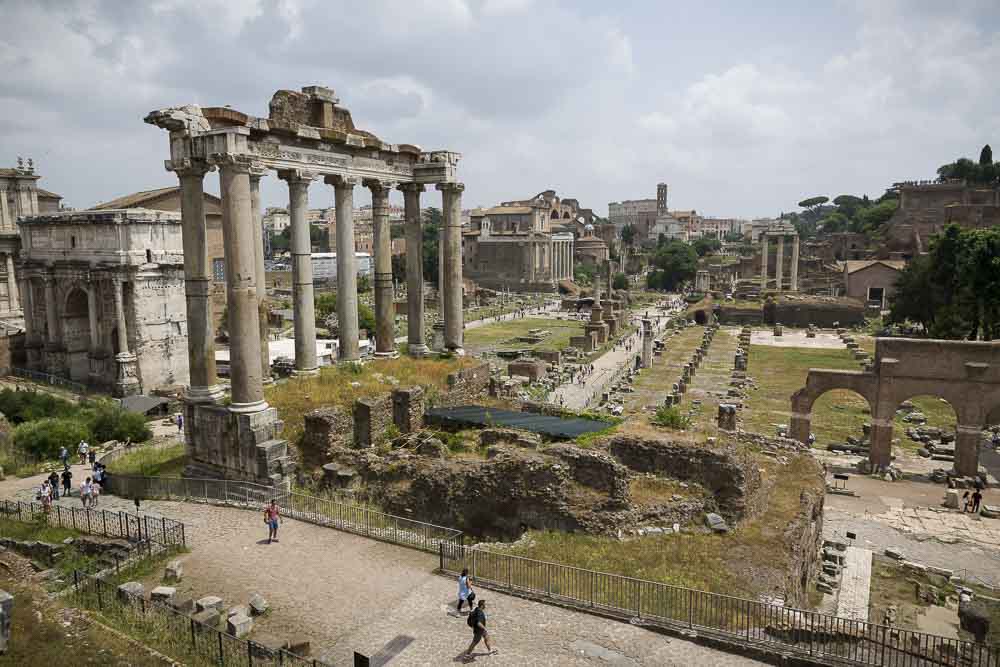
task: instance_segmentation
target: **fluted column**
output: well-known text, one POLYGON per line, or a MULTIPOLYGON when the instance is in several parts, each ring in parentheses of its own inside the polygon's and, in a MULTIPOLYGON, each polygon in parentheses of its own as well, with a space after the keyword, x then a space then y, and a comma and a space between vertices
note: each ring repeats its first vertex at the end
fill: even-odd
POLYGON ((790 289, 793 291, 798 291, 798 276, 799 254, 799 238, 797 235, 793 237, 792 246, 791 268, 790 285, 790 289))
POLYGON ((88 305, 88 317, 90 341, 89 352, 91 356, 95 356, 99 355, 101 351, 98 322, 99 318, 98 307, 98 294, 99 286, 97 282, 92 282, 86 289, 88 305))
POLYGON ((389 223, 389 194, 396 184, 372 179, 365 181, 364 185, 370 189, 372 197, 374 262, 375 318, 376 329, 375 334, 376 344, 375 355, 382 357, 390 357, 396 355, 394 339, 395 335, 393 295, 391 241, 389 223))
POLYGON ((232 398, 229 411, 239 413, 250 413, 264 410, 268 407, 263 394, 256 273, 249 161, 239 156, 222 155, 219 161, 223 230, 226 264, 226 278, 230 348, 230 371, 232 398))
POLYGON ((6 258, 7 282, 9 299, 8 302, 9 309, 12 313, 21 309, 18 291, 18 287, 15 274, 15 268, 12 253, 7 253, 6 258))
POLYGON ((761 260, 761 271, 760 278, 762 290, 766 290, 768 286, 768 237, 765 231, 761 236, 762 251, 761 260))
POLYGON ((408 350, 409 356, 422 356, 428 353, 425 337, 424 326, 423 263, 422 247, 423 243, 422 221, 420 207, 420 193, 424 191, 424 185, 413 183, 399 185, 399 189, 404 193, 405 236, 406 240, 406 267, 408 316, 407 329, 408 350))
POLYGON ((463 298, 461 230, 461 195, 465 185, 458 183, 441 183, 436 186, 442 193, 443 200, 444 236, 444 291, 444 324, 445 348, 459 355, 464 354, 463 339, 463 298))
POLYGON ((212 273, 208 255, 207 232, 204 209, 204 174, 215 168, 201 161, 186 161, 182 163, 172 163, 167 166, 177 174, 180 183, 181 201, 183 257, 188 340, 189 384, 186 396, 187 400, 193 402, 215 402, 221 399, 223 392, 217 381, 213 319, 213 310, 211 301, 212 273))
POLYGON ((314 178, 312 174, 294 171, 281 171, 278 176, 289 184, 289 212, 291 232, 290 248, 292 257, 295 356, 295 375, 312 375, 318 373, 313 274, 310 226, 307 218, 308 206, 308 188, 314 178))
POLYGON ((260 179, 267 174, 268 170, 261 166, 253 166, 250 172, 251 203, 253 227, 255 278, 257 293, 261 355, 262 377, 265 384, 272 384, 269 349, 269 331, 268 312, 266 304, 266 272, 264 260, 263 227, 262 212, 260 204, 260 179))
POLYGON ((139 384, 137 369, 137 356, 128 348, 128 339, 127 320, 124 305, 124 282, 116 276, 112 282, 117 331, 118 353, 115 357, 117 369, 117 375, 114 394, 118 396, 126 396, 135 394, 141 391, 139 384))
POLYGON ((783 286, 784 258, 784 235, 780 235, 777 240, 776 261, 776 290, 780 292, 783 286))
POLYGON ((7 190, 0 188, 0 229, 8 230, 12 230, 16 229, 15 221, 9 208, 7 190))
POLYGON ((353 361, 359 358, 358 338, 359 334, 357 294, 357 274, 354 238, 353 203, 353 190, 359 179, 351 177, 329 176, 324 180, 335 187, 336 227, 337 251, 336 255, 338 296, 337 305, 340 334, 339 358, 343 361, 353 361))

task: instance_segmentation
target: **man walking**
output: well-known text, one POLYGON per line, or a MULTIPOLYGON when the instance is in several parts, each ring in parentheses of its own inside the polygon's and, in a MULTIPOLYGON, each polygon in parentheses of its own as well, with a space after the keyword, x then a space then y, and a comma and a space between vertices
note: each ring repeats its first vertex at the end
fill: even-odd
POLYGON ((60 449, 59 456, 64 468, 68 468, 68 460, 69 454, 68 450, 64 445, 60 449))
POLYGON ((480 600, 477 607, 467 618, 467 623, 473 630, 474 634, 472 642, 463 654, 463 658, 467 659, 471 659, 473 649, 477 646, 480 641, 484 642, 490 655, 499 652, 492 648, 486 626, 487 621, 486 606, 486 600, 480 600))
POLYGON ((69 498, 71 494, 72 473, 69 467, 70 466, 66 466, 61 476, 63 489, 63 495, 65 498, 69 498))
POLYGON ((273 498, 265 511, 265 522, 268 526, 269 533, 268 536, 268 544, 272 543, 272 541, 277 541, 277 534, 279 522, 279 510, 275 500, 273 498))
POLYGON ((81 465, 86 465, 89 449, 89 445, 85 440, 81 440, 78 445, 78 453, 80 457, 80 461, 81 465))

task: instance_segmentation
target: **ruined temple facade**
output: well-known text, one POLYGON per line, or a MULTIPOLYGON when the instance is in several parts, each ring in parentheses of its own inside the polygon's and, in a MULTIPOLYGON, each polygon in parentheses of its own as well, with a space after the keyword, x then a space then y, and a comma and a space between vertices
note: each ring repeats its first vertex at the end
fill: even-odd
POLYGON ((98 211, 64 212, 23 218, 19 221, 21 245, 21 291, 23 298, 27 361, 29 367, 123 396, 185 386, 188 381, 187 341, 180 214, 139 209, 114 209, 98 211))
POLYGON ((463 266, 465 275, 480 285, 492 289, 508 288, 524 292, 552 292, 557 290, 560 282, 573 280, 575 241, 594 221, 593 210, 580 208, 577 199, 559 199, 554 190, 547 190, 528 200, 510 201, 489 209, 476 209, 471 212, 469 229, 463 233, 463 266))
POLYGON ((885 226, 885 241, 876 254, 879 259, 908 259, 928 251, 929 238, 941 232, 946 225, 954 223, 966 228, 980 228, 1000 225, 1000 187, 968 184, 963 180, 951 180, 943 182, 937 181, 896 182, 891 189, 899 195, 899 207, 885 226))
POLYGON ((169 157, 164 166, 178 176, 180 186, 183 251, 184 299, 187 313, 190 384, 185 394, 185 424, 190 473, 286 485, 293 465, 276 410, 265 401, 264 384, 270 380, 266 309, 260 306, 266 295, 260 193, 261 180, 273 172, 288 185, 295 331, 295 375, 318 374, 313 275, 308 213, 310 188, 317 179, 334 190, 336 221, 339 360, 352 363, 360 358, 356 262, 353 215, 355 190, 359 185, 371 191, 374 245, 375 357, 396 356, 388 196, 394 188, 403 192, 407 246, 408 352, 417 356, 426 354, 422 269, 420 197, 428 184, 442 193, 442 348, 456 355, 464 354, 461 196, 465 186, 456 180, 459 154, 449 151, 424 151, 412 144, 391 144, 357 127, 331 88, 308 86, 299 91, 279 90, 270 99, 267 117, 255 117, 227 106, 205 107, 190 105, 153 110, 144 121, 169 132, 169 157), (211 324, 211 265, 209 261, 204 194, 204 176, 218 169, 230 345, 231 396, 227 402, 217 380, 214 340, 211 324))

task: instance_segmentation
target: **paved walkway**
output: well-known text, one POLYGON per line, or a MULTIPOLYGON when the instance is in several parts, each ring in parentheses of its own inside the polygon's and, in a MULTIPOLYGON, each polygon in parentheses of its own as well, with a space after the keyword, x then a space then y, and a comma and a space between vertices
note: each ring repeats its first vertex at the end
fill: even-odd
POLYGON ((872 554, 870 550, 853 546, 849 546, 846 551, 845 566, 841 580, 838 598, 837 615, 842 617, 860 621, 868 621, 872 562, 872 554))
MULTIPOLYGON (((351 664, 354 650, 372 654, 400 635, 414 639, 390 665, 440 665, 455 662, 471 638, 464 616, 453 614, 457 586, 453 580, 432 574, 437 559, 431 555, 304 523, 286 521, 280 528, 280 542, 268 545, 262 517, 254 511, 167 501, 144 501, 143 513, 186 522, 191 553, 183 557, 186 578, 179 586, 182 596, 220 595, 228 606, 246 602, 254 591, 266 596, 273 610, 258 623, 251 638, 265 642, 301 637, 312 641, 313 655, 338 665, 351 664)), ((713 650, 629 625, 480 589, 479 596, 489 602, 491 634, 501 653, 487 657, 481 652, 476 662, 493 665, 688 665, 749 666, 763 663, 713 650)), ((29 499, 37 479, 0 481, 0 497, 29 499)), ((134 509, 129 501, 107 496, 100 501, 103 509, 134 509)), ((75 498, 58 502, 79 503, 75 498)))

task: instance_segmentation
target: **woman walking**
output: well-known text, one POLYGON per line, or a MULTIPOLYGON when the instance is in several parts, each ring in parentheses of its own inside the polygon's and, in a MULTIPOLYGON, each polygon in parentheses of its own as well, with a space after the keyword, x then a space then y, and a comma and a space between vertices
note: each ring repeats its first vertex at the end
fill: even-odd
POLYGON ((458 579, 458 603, 457 610, 460 614, 464 603, 468 604, 470 614, 474 609, 473 603, 475 598, 475 594, 472 590, 471 585, 471 580, 468 573, 468 569, 464 568, 458 579))

